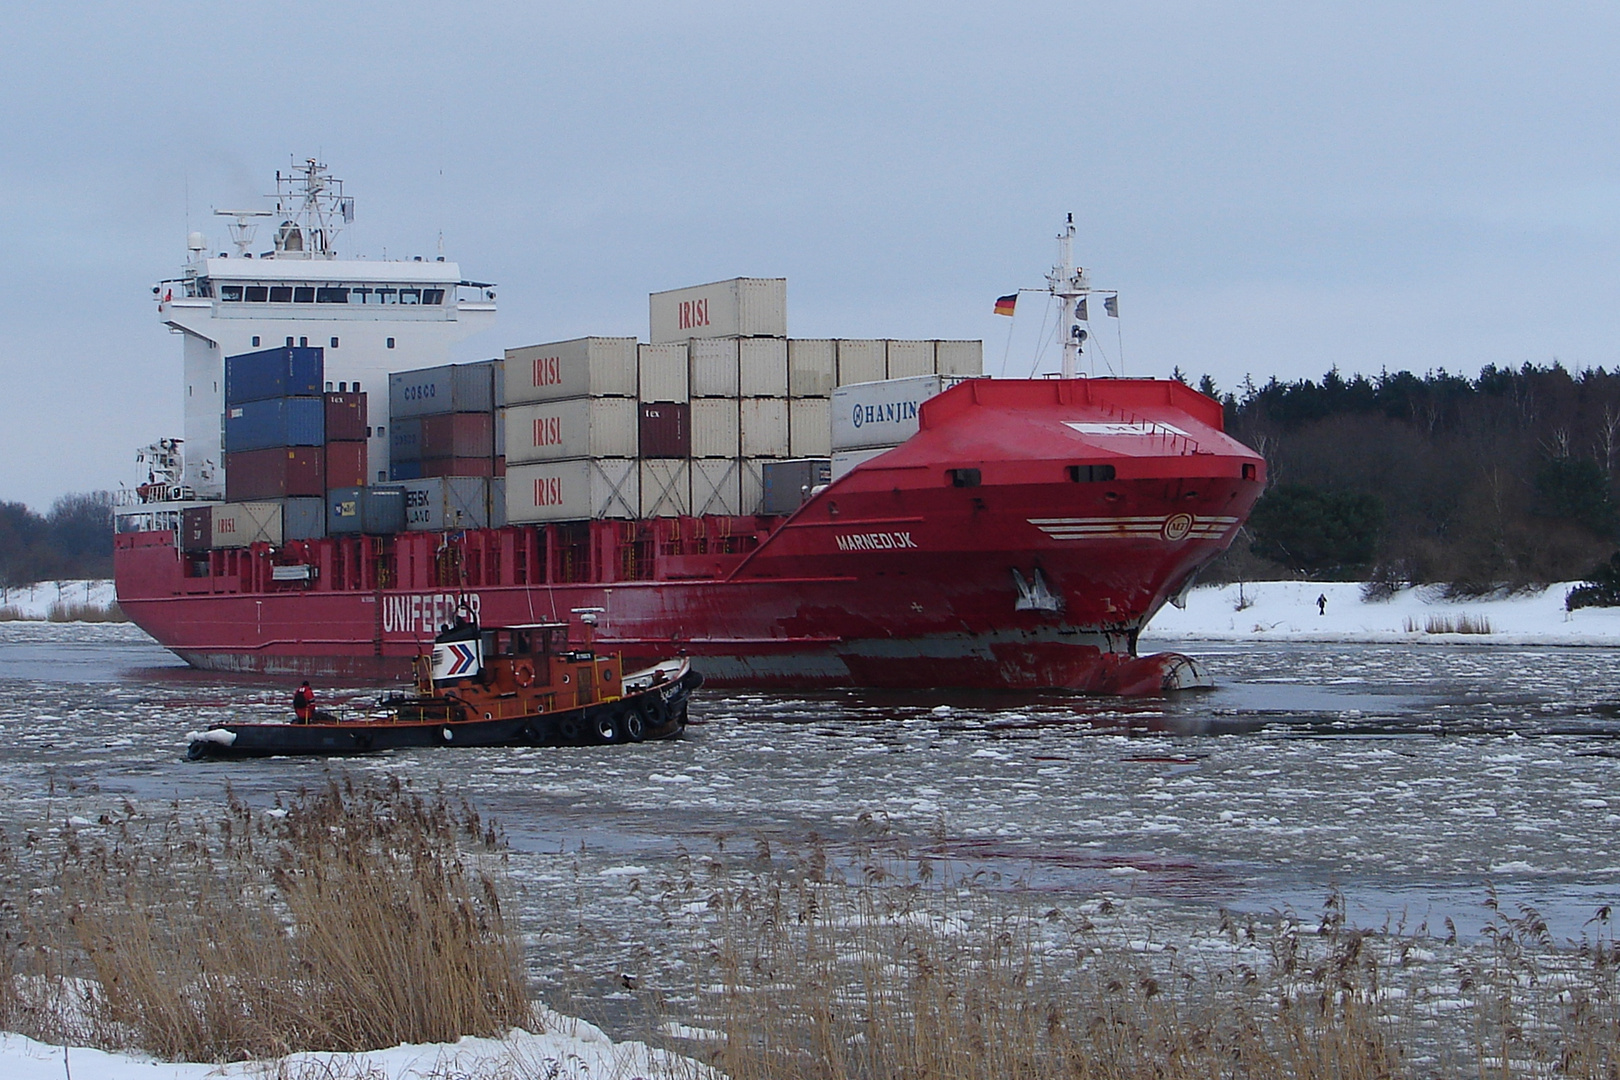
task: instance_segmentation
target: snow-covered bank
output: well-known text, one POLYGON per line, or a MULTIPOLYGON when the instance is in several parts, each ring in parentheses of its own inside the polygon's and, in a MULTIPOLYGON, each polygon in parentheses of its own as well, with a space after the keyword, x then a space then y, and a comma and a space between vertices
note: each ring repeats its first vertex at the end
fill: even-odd
POLYGON ((61 1080, 69 1074, 77 1080, 212 1080, 219 1078, 309 1077, 402 1080, 441 1078, 553 1077, 557 1080, 718 1079, 720 1075, 690 1059, 633 1042, 614 1043, 594 1025, 546 1011, 543 1015, 545 1034, 514 1030, 504 1039, 466 1038, 454 1044, 408 1045, 358 1054, 302 1053, 274 1062, 236 1062, 227 1065, 159 1062, 143 1056, 70 1047, 64 1069, 64 1049, 13 1034, 0 1034, 0 1075, 9 1080, 61 1080))
POLYGON ((1173 642, 1178 640, 1457 643, 1533 645, 1620 645, 1620 609, 1589 608, 1566 613, 1563 600, 1575 583, 1560 583, 1541 590, 1469 600, 1446 599, 1438 587, 1403 588, 1387 601, 1363 601, 1361 582, 1288 582, 1233 584, 1195 588, 1188 596, 1185 610, 1166 606, 1143 633, 1144 641, 1173 642), (1457 633, 1465 624, 1489 633, 1457 633), (1326 613, 1319 612, 1317 598, 1326 596, 1326 613))
POLYGON ((93 579, 38 582, 30 585, 0 588, 0 609, 5 609, 10 617, 31 620, 45 620, 54 606, 91 605, 104 608, 115 602, 116 596, 113 580, 108 579, 93 579))

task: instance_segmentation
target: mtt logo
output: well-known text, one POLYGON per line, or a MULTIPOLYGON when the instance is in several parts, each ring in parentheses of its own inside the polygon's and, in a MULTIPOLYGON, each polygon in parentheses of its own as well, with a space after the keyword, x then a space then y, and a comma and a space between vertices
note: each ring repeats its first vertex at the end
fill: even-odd
POLYGON ((532 383, 534 387, 554 386, 562 383, 560 355, 548 357, 538 357, 533 360, 532 383))
POLYGON ((710 326, 707 298, 698 300, 682 302, 677 305, 679 328, 684 330, 710 326))

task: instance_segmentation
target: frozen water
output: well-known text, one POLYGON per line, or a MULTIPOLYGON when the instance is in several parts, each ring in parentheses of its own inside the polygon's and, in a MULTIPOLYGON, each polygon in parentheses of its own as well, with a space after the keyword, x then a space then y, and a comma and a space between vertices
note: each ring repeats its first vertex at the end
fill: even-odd
MULTIPOLYGON (((95 821, 103 804, 178 802, 196 813, 223 802, 225 786, 258 807, 337 774, 402 777, 427 792, 442 786, 502 822, 512 842, 525 931, 541 943, 538 975, 580 979, 606 996, 622 972, 680 983, 678 929, 648 917, 651 897, 697 865, 718 868, 820 838, 835 856, 852 851, 877 821, 912 852, 949 864, 1020 901, 1034 895, 1073 905, 1100 894, 1151 907, 1166 917, 1206 918, 1217 910, 1315 910, 1330 887, 1342 888, 1358 923, 1454 921, 1465 937, 1480 929, 1486 885, 1543 911, 1558 937, 1575 937, 1596 908, 1620 898, 1620 864, 1609 839, 1620 817, 1620 671, 1610 648, 1380 643, 1182 643, 1216 674, 1217 689, 1166 700, 1124 701, 1061 696, 927 693, 699 694, 685 739, 633 747, 422 751, 336 761, 186 762, 183 734, 219 718, 284 718, 292 684, 192 672, 130 627, 0 623, 0 821, 8 829, 67 812, 95 821)), ((374 699, 381 687, 322 687, 323 701, 374 699)))

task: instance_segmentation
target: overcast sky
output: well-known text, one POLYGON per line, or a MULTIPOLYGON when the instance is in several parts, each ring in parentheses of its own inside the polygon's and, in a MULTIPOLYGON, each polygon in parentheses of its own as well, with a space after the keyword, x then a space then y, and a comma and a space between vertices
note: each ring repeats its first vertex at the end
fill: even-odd
POLYGON ((983 337, 988 368, 1026 376, 1035 366, 1042 305, 1027 299, 1013 324, 990 313, 996 295, 1041 284, 1064 213, 1077 216, 1077 254, 1097 285, 1121 290, 1121 323, 1095 324, 1109 361, 1132 374, 1209 373, 1221 384, 1384 369, 1476 371, 1484 363, 1620 364, 1620 92, 1620 5, 1593 3, 1255 3, 766 5, 667 1, 565 4, 38 4, 9 9, 0 45, 0 366, 7 400, 0 498, 46 508, 57 495, 133 481, 133 448, 180 429, 181 343, 157 322, 150 286, 180 269, 190 227, 229 247, 211 208, 253 205, 294 157, 320 156, 356 199, 357 223, 339 239, 344 254, 433 257, 442 248, 470 277, 500 283, 498 328, 463 344, 458 359, 589 333, 647 335, 647 292, 731 276, 787 276, 793 336, 983 337))

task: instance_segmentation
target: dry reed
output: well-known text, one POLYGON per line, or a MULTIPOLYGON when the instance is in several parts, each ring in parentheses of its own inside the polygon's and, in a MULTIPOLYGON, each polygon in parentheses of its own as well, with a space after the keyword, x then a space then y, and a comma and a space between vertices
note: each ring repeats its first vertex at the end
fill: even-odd
POLYGON ((1424 632, 1430 634, 1465 634, 1488 635, 1494 632, 1488 617, 1464 615, 1455 616, 1428 616, 1421 627, 1416 619, 1410 616, 1405 619, 1405 630, 1409 633, 1424 632))
POLYGON ((409 1042, 445 1042, 470 1034, 498 1035, 529 1018, 520 945, 506 926, 493 854, 495 838, 469 809, 416 797, 397 784, 359 789, 334 783, 272 814, 255 813, 235 798, 214 827, 173 816, 156 824, 103 817, 100 838, 84 830, 63 830, 54 872, 27 892, 32 901, 12 913, 7 935, 24 947, 7 949, 13 987, 38 987, 36 1002, 0 999, 10 1025, 49 1040, 72 1039, 113 1048, 134 1047, 173 1060, 211 1061, 274 1056, 297 1050, 359 1051, 409 1042))
POLYGON ((47 611, 46 620, 52 622, 121 623, 130 621, 116 601, 104 605, 92 603, 70 602, 56 602, 51 604, 47 611))

